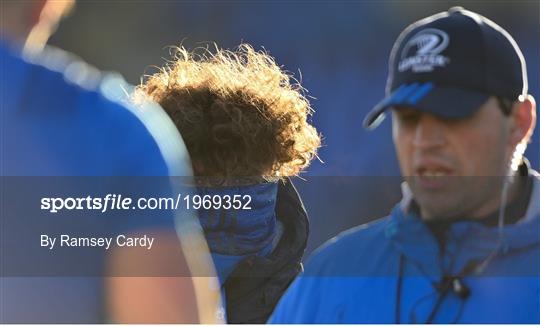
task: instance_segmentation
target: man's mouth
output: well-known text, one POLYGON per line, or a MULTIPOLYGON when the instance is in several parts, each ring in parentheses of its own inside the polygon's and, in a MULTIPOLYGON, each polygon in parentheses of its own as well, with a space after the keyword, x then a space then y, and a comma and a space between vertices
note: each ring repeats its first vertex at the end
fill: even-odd
POLYGON ((440 177, 447 176, 451 175, 451 172, 449 170, 441 169, 423 169, 419 171, 418 171, 417 175, 421 177, 440 177))
POLYGON ((430 165, 432 166, 419 166, 415 171, 415 183, 422 188, 429 190, 438 190, 448 185, 450 177, 454 175, 453 171, 449 168, 445 166, 439 165, 441 166, 430 165))

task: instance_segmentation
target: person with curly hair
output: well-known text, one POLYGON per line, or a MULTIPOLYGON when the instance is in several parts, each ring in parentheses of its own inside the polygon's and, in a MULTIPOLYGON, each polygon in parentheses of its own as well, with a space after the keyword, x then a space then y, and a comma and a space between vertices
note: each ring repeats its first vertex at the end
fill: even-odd
POLYGON ((137 88, 133 99, 150 98, 162 106, 179 129, 191 157, 198 192, 201 196, 208 195, 221 197, 238 195, 251 197, 250 210, 220 209, 199 209, 199 217, 221 282, 227 319, 231 323, 264 323, 291 282, 302 269, 301 260, 306 246, 308 230, 307 214, 298 194, 288 177, 298 176, 315 156, 321 142, 319 134, 308 120, 313 111, 301 87, 290 75, 283 71, 267 53, 255 50, 247 44, 242 44, 235 52, 217 48, 213 53, 207 49, 202 55, 179 47, 173 60, 137 88))

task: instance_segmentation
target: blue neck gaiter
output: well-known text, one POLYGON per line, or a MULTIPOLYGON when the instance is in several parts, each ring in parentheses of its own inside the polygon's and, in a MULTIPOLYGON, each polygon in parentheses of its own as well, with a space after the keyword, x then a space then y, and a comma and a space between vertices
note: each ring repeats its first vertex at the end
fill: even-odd
POLYGON ((238 263, 248 256, 253 255, 265 256, 272 252, 273 242, 277 234, 275 209, 278 185, 274 183, 262 183, 253 185, 225 187, 197 187, 201 198, 206 195, 220 197, 222 201, 229 195, 232 204, 234 198, 241 201, 241 209, 232 208, 226 209, 199 209, 199 215, 200 222, 205 234, 220 281, 223 284, 228 275, 232 272, 238 263))

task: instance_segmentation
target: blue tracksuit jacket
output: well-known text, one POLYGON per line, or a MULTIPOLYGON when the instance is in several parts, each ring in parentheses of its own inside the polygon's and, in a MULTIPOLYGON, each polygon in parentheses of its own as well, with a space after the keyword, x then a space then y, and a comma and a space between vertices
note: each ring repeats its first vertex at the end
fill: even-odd
POLYGON ((535 177, 532 195, 526 215, 517 224, 504 226, 504 238, 500 246, 498 229, 470 221, 456 222, 450 227, 444 253, 440 253, 436 240, 420 218, 406 213, 410 198, 405 198, 388 217, 350 230, 331 240, 314 254, 305 271, 291 286, 278 305, 269 321, 271 323, 424 323, 429 320, 435 323, 540 323, 540 177, 533 171, 535 177), (478 273, 474 272, 494 251, 497 255, 478 273), (458 276, 454 282, 446 283, 441 281, 451 276, 458 276))
MULTIPOLYGON (((74 181, 79 176, 96 176, 95 180, 105 180, 102 176, 156 177, 174 175, 191 175, 191 167, 183 142, 174 125, 159 107, 124 106, 112 100, 121 100, 112 87, 105 87, 106 81, 120 88, 117 82, 110 79, 99 81, 99 85, 77 79, 73 71, 88 72, 93 70, 78 61, 67 67, 66 54, 57 52, 51 54, 46 51, 32 62, 23 59, 5 44, 0 42, 0 153, 0 174, 2 189, 0 225, 0 267, 0 323, 97 323, 105 321, 104 296, 101 278, 95 277, 42 277, 38 270, 31 276, 10 272, 9 263, 18 260, 36 260, 45 256, 39 246, 39 233, 52 227, 66 227, 50 215, 19 214, 24 209, 35 213, 39 208, 39 204, 21 196, 15 199, 25 204, 18 206, 11 200, 14 196, 9 184, 42 185, 37 177, 72 176, 74 181), (25 250, 33 244, 32 250, 25 250), (12 182, 13 179, 26 181, 12 182)), ((122 220, 121 231, 146 228, 160 228, 174 231, 173 214, 165 212, 157 219, 155 211, 150 214, 142 211, 122 220)), ((73 217, 72 227, 84 223, 96 232, 103 226, 110 227, 115 222, 89 221, 91 215, 73 217)), ((97 267, 102 257, 96 257, 96 261, 78 261, 97 267)), ((139 190, 140 193, 151 194, 150 190, 139 190)), ((66 178, 49 179, 58 182, 66 178)))

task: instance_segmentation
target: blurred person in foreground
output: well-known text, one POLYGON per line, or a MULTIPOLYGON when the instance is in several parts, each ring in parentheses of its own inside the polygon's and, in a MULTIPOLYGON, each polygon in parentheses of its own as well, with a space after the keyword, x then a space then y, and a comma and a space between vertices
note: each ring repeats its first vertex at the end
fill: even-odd
POLYGON ((201 54, 191 53, 182 48, 178 49, 175 58, 159 72, 149 77, 139 88, 136 97, 149 97, 161 105, 169 115, 182 135, 191 158, 196 182, 196 192, 213 200, 220 198, 221 204, 199 209, 199 218, 207 240, 222 288, 228 323, 265 323, 278 300, 294 278, 302 269, 301 261, 306 245, 308 230, 307 214, 297 192, 288 177, 296 176, 304 170, 315 156, 320 143, 319 134, 307 120, 312 110, 299 85, 291 82, 291 77, 284 72, 267 53, 255 51, 250 45, 242 44, 235 52, 216 48, 215 54, 208 50, 201 54), (239 198, 237 209, 227 203, 227 198, 239 198))
POLYGON ((393 138, 403 177, 403 198, 387 218, 346 231, 320 248, 307 264, 305 273, 295 281, 278 305, 270 321, 278 323, 540 323, 540 179, 538 173, 530 168, 523 154, 535 127, 536 115, 534 98, 528 94, 525 61, 517 44, 505 30, 485 17, 457 7, 413 23, 402 32, 392 50, 386 98, 369 113, 364 122, 367 127, 374 127, 387 109, 392 109, 393 138))
MULTIPOLYGON (((119 232, 151 232, 157 239, 153 250, 143 250, 118 248, 104 258, 73 249, 70 260, 58 263, 58 274, 40 275, 42 265, 47 265, 57 257, 38 247, 40 239, 33 232, 45 232, 38 229, 72 230, 81 224, 99 233, 118 221, 105 221, 104 216, 88 222, 88 216, 69 216, 69 225, 59 224, 60 216, 29 216, 17 214, 25 207, 35 207, 34 203, 16 206, 13 201, 24 202, 29 198, 12 198, 19 189, 3 188, 13 180, 23 180, 23 187, 31 187, 45 176, 81 176, 104 177, 124 176, 131 177, 166 177, 170 175, 191 175, 191 167, 181 137, 168 117, 156 104, 148 103, 137 108, 122 105, 109 100, 99 90, 99 74, 85 63, 66 60, 69 56, 59 50, 45 49, 45 43, 59 21, 73 6, 73 1, 2 1, 0 56, 1 67, 0 86, 1 129, 2 223, 2 274, 0 290, 0 322, 6 323, 191 322, 214 322, 219 293, 208 288, 198 289, 199 298, 211 299, 197 305, 188 263, 196 255, 195 261, 204 262, 204 248, 196 252, 183 252, 175 229, 173 213, 160 214, 161 218, 154 218, 143 212, 135 212, 121 221, 119 232), (165 261, 175 268, 166 275, 139 272, 147 265, 165 261), (85 274, 71 274, 79 264, 98 270, 103 259, 107 260, 108 274, 104 270, 85 274), (17 270, 13 265, 19 263, 30 268, 17 270), (17 179, 9 178, 17 176, 36 178, 17 179)), ((58 183, 66 178, 48 179, 58 183)))

